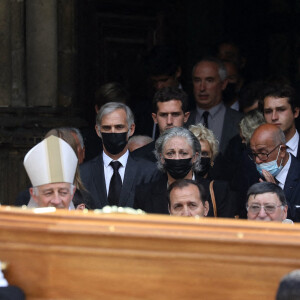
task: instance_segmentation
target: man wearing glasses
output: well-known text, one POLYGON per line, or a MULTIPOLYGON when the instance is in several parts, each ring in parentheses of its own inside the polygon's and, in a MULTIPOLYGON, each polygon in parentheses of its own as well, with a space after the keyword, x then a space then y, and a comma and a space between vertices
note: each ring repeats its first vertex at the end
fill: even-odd
MULTIPOLYGON (((284 192, 289 207, 288 218, 294 221, 300 221, 300 162, 291 154, 286 151, 285 138, 283 131, 277 126, 273 124, 263 124, 256 129, 253 134, 250 141, 251 152, 250 156, 253 160, 259 173, 268 182, 276 183, 284 192)), ((264 181, 261 178, 260 181, 264 181)))
POLYGON ((247 206, 246 204, 247 212, 247 216, 249 220, 274 221, 282 222, 286 219, 288 206, 283 190, 280 187, 273 183, 267 182, 263 182, 252 185, 248 191, 247 196, 247 206))

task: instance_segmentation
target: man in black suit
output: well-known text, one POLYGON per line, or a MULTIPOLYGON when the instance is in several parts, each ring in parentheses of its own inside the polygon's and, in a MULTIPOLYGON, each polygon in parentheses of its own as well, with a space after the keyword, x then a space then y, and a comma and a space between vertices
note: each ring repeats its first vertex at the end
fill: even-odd
MULTIPOLYGON (((181 89, 174 87, 166 87, 157 91, 153 99, 153 111, 152 116, 154 123, 159 127, 159 131, 161 135, 165 130, 175 127, 183 127, 187 121, 190 113, 187 111, 188 107, 188 97, 186 93, 181 89)), ((131 154, 135 157, 141 157, 151 161, 156 162, 156 158, 153 152, 155 148, 155 140, 147 145, 136 150, 131 154)))
POLYGON ((239 129, 238 125, 242 117, 242 114, 230 108, 225 106, 222 100, 222 91, 227 87, 227 74, 223 63, 216 58, 210 57, 203 59, 195 64, 192 74, 194 92, 194 96, 196 103, 196 110, 192 111, 188 121, 188 125, 192 125, 200 123, 204 124, 208 128, 212 130, 220 143, 220 153, 224 152, 230 139, 239 133, 239 129))
POLYGON ((263 176, 266 181, 278 184, 284 191, 288 205, 288 218, 294 221, 300 221, 299 217, 300 201, 300 161, 287 151, 287 148, 285 144, 285 137, 283 131, 277 126, 273 124, 263 124, 256 129, 253 134, 250 141, 250 145, 252 153, 252 157, 261 176, 263 176))
POLYGON ((137 184, 152 182, 151 181, 157 179, 158 171, 154 163, 144 160, 131 157, 128 150, 128 138, 134 134, 135 127, 133 114, 129 107, 122 103, 111 102, 102 106, 97 115, 96 124, 95 128, 99 138, 102 138, 103 146, 103 152, 95 158, 82 165, 80 169, 81 178, 85 187, 91 193, 94 203, 93 208, 101 208, 106 205, 114 205, 126 207, 133 207, 135 188, 137 184))
POLYGON ((270 124, 274 124, 281 128, 285 135, 286 144, 288 152, 292 154, 299 159, 300 158, 299 135, 298 131, 296 129, 295 120, 299 115, 299 108, 296 102, 295 96, 295 92, 291 86, 287 85, 278 84, 274 84, 265 88, 263 92, 262 100, 260 102, 260 107, 264 115, 266 122, 270 124))

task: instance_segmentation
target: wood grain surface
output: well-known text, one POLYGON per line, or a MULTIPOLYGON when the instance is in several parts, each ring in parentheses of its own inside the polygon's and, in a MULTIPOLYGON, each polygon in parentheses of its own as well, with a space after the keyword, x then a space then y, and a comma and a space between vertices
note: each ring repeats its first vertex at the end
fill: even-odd
POLYGON ((85 213, 81 211, 58 211, 51 213, 38 214, 30 210, 1 206, 0 211, 0 260, 8 263, 5 275, 9 283, 21 287, 29 300, 34 299, 274 299, 280 278, 291 270, 300 268, 300 225, 256 222, 251 221, 207 218, 200 219, 152 215, 102 214, 91 212, 85 213))

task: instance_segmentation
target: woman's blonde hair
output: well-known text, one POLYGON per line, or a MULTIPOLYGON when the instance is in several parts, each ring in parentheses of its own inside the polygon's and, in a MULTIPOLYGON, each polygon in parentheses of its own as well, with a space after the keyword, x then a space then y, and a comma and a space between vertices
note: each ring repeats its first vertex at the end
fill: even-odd
POLYGON ((215 137, 212 131, 206 128, 203 124, 200 123, 196 125, 191 125, 189 128, 190 131, 197 137, 199 141, 207 141, 210 147, 212 152, 212 157, 211 159, 213 162, 218 153, 218 146, 219 142, 218 141, 215 137))

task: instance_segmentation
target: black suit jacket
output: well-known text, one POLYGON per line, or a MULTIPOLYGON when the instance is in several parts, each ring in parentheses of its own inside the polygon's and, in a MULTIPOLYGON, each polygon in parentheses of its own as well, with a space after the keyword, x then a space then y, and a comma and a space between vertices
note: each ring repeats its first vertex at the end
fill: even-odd
MULTIPOLYGON (((159 175, 159 172, 155 164, 146 160, 133 158, 130 154, 126 166, 125 173, 118 205, 124 207, 133 207, 135 190, 136 185, 151 182, 157 180, 159 175)), ((80 166, 80 173, 82 181, 85 187, 90 193, 93 199, 94 204, 94 208, 101 208, 109 204, 107 199, 107 195, 104 172, 103 159, 102 154, 80 166)))
MULTIPOLYGON (((239 123, 243 116, 241 113, 228 107, 226 107, 226 109, 223 126, 221 140, 218 142, 220 142, 219 146, 220 152, 224 153, 225 150, 229 142, 229 140, 239 133, 239 123)), ((189 118, 186 124, 187 128, 191 125, 195 125, 196 119, 197 110, 192 110, 189 118)))
MULTIPOLYGON (((139 185, 136 188, 135 200, 134 204, 134 208, 143 210, 148 213, 169 214, 168 206, 167 191, 167 175, 162 173, 160 180, 151 183, 139 185)), ((233 211, 232 207, 234 201, 232 197, 230 200, 230 195, 228 183, 224 181, 220 181, 216 180, 218 181, 214 181, 214 190, 217 207, 217 211, 218 217, 233 217, 233 211)), ((208 216, 213 216, 213 208, 209 191, 209 185, 210 181, 202 178, 196 175, 196 180, 201 183, 209 196, 209 209, 208 216)))
POLYGON ((15 286, 10 286, 10 285, 6 287, 0 287, 0 299, 3 300, 25 300, 25 295, 23 291, 19 288, 15 286))
POLYGON ((291 163, 287 176, 284 187, 284 191, 288 204, 289 207, 288 212, 288 216, 287 218, 291 219, 295 222, 300 222, 300 161, 292 155, 291 156, 291 163))

